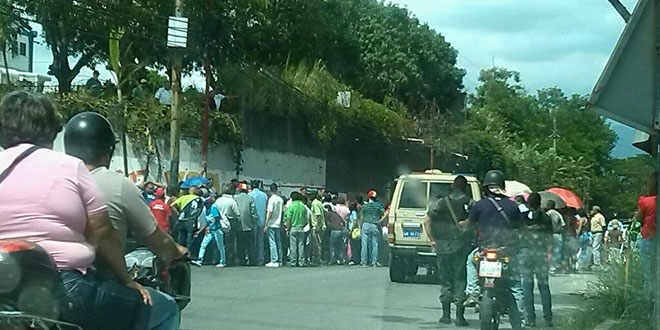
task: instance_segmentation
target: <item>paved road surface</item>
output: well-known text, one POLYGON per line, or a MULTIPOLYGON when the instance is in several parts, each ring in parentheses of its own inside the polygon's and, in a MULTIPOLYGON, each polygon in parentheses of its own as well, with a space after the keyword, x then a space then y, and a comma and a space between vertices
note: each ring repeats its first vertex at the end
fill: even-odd
MULTIPOLYGON (((193 269, 193 292, 192 303, 184 310, 182 328, 190 330, 223 329, 429 329, 451 329, 455 327, 438 324, 440 310, 437 285, 425 283, 423 275, 418 277, 417 283, 403 284, 389 282, 388 268, 364 268, 353 266, 340 266, 313 268, 285 268, 273 269, 246 267, 217 269, 211 265, 193 269)), ((553 293, 554 313, 560 317, 572 308, 580 298, 570 293, 582 288, 588 276, 582 275, 565 275, 551 278, 551 289, 553 293)), ((466 317, 471 325, 466 329, 478 329, 478 315, 469 308, 466 317)), ((542 319, 542 314, 537 291, 537 318, 542 319)), ((504 328, 509 327, 508 321, 504 321, 504 328)))

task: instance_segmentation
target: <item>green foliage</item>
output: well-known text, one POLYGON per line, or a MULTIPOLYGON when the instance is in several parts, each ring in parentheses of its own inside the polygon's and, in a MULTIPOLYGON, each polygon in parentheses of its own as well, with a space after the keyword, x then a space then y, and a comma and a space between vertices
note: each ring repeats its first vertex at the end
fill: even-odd
POLYGON ((622 260, 615 261, 608 265, 606 271, 598 272, 598 278, 593 282, 589 283, 587 290, 588 298, 580 307, 580 311, 573 314, 558 325, 559 329, 593 329, 606 320, 612 320, 617 321, 611 329, 632 330, 645 330, 650 329, 650 308, 649 293, 641 285, 641 262, 638 252, 634 250, 626 253, 630 253, 627 258, 629 266, 622 260))
POLYGON ((71 91, 71 83, 83 67, 91 64, 99 59, 99 49, 103 47, 107 48, 107 38, 109 30, 108 26, 110 15, 104 15, 108 9, 108 3, 103 1, 44 0, 15 0, 15 4, 25 9, 25 13, 33 18, 43 26, 43 36, 51 50, 53 57, 53 62, 49 68, 49 73, 57 78, 60 90, 66 92, 71 91), (69 62, 69 58, 79 57, 72 67, 69 62))
POLYGON ((316 62, 312 67, 304 64, 290 65, 281 70, 274 68, 268 70, 237 67, 225 67, 221 74, 226 82, 232 87, 232 92, 240 95, 238 102, 224 109, 229 112, 254 111, 277 117, 287 117, 303 120, 310 135, 323 145, 338 143, 342 139, 358 139, 366 141, 375 141, 386 142, 402 138, 410 129, 410 122, 403 116, 407 112, 402 104, 392 100, 388 100, 395 110, 391 110, 386 106, 364 97, 358 92, 341 83, 328 72, 323 64, 316 62), (338 91, 351 91, 351 107, 344 108, 337 104, 337 95, 338 91))
MULTIPOLYGON (((85 90, 75 93, 57 94, 57 99, 62 117, 67 120, 78 112, 87 111, 93 111, 101 113, 109 118, 116 130, 120 131, 125 128, 128 135, 135 144, 146 144, 150 138, 167 138, 169 133, 170 108, 158 105, 156 99, 137 100, 129 101, 119 105, 114 98, 101 98, 90 95, 85 90), (123 115, 124 107, 126 107, 126 114, 125 121, 123 115)), ((214 143, 222 142, 233 143, 240 140, 240 126, 236 124, 235 118, 228 114, 216 112, 212 112, 209 117, 209 142, 214 143)), ((186 115, 182 125, 182 135, 199 138, 201 126, 201 115, 203 94, 195 92, 183 93, 182 110, 186 115)))
POLYGON ((624 160, 613 160, 609 155, 617 136, 599 115, 588 109, 586 97, 577 95, 568 97, 558 88, 541 89, 534 95, 528 94, 523 87, 517 72, 498 67, 481 71, 479 85, 471 99, 466 122, 457 117, 439 116, 418 126, 423 131, 422 136, 434 138, 436 151, 446 159, 452 159, 452 153, 458 152, 469 156, 469 160, 462 163, 459 170, 480 175, 493 168, 503 169, 508 178, 526 183, 534 190, 543 190, 552 186, 560 186, 574 191, 591 205, 598 204, 605 209, 608 215, 615 213, 630 217, 634 209, 637 196, 645 185, 644 181, 653 167, 647 156, 624 160), (553 144, 553 120, 556 120, 558 137, 556 151, 553 144))

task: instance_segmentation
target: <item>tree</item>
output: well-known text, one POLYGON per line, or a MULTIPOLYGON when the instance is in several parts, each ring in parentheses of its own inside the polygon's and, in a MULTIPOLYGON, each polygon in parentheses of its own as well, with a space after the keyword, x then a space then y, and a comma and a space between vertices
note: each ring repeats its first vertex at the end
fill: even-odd
POLYGON ((104 1, 44 0, 16 0, 17 4, 24 8, 27 14, 31 16, 42 25, 44 37, 53 55, 53 62, 49 67, 49 74, 54 75, 58 81, 60 92, 71 92, 72 82, 83 67, 95 63, 99 57, 99 49, 107 48, 107 35, 110 29, 108 25, 110 18, 117 16, 109 9, 109 3, 104 1), (77 57, 72 67, 69 59, 77 57))

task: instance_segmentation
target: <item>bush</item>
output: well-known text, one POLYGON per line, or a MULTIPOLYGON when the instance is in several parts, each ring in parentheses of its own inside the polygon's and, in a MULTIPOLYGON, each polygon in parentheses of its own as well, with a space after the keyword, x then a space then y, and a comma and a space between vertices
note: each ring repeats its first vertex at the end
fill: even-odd
POLYGON ((631 251, 627 258, 629 265, 622 261, 614 262, 608 266, 606 270, 599 272, 596 282, 589 283, 587 291, 589 296, 579 311, 561 322, 560 328, 580 330, 587 329, 593 329, 598 325, 607 320, 613 320, 617 322, 612 329, 623 330, 643 330, 650 329, 650 308, 649 293, 642 289, 640 268, 641 264, 638 251, 631 251))

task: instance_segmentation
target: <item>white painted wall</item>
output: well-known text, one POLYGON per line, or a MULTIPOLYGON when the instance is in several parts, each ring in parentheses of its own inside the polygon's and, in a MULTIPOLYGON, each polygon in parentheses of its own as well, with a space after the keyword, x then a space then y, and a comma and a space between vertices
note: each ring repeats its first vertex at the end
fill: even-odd
MULTIPOLYGON (((18 47, 15 51, 15 57, 13 52, 8 48, 7 52, 8 68, 20 71, 29 72, 30 65, 29 60, 29 39, 27 35, 19 34, 17 37, 17 42, 18 47), (20 55, 20 46, 22 42, 25 46, 25 55, 20 55)), ((1 66, 4 67, 4 63, 1 64, 1 66)))
MULTIPOLYGON (((324 187, 326 182, 326 160, 320 158, 303 156, 291 153, 246 148, 243 152, 243 171, 238 179, 243 180, 261 179, 266 185, 275 182, 282 187, 281 190, 287 193, 301 186, 307 186, 324 187)), ((216 176, 220 183, 226 183, 235 177, 235 168, 229 145, 209 145, 208 170, 211 176, 216 176)), ((182 139, 180 153, 180 172, 188 172, 199 173, 201 169, 200 141, 196 139, 182 139)), ((136 155, 129 141, 128 147, 129 153, 129 173, 144 169, 146 165, 146 155, 136 155)), ((118 144, 111 165, 111 170, 123 171, 123 162, 121 144, 118 144)), ((169 171, 169 150, 164 144, 160 142, 161 162, 163 172, 169 171)), ((150 179, 155 180, 158 172, 156 160, 154 158, 150 165, 150 179)), ((59 134, 54 143, 54 150, 59 151, 64 151, 62 134, 59 134)))

